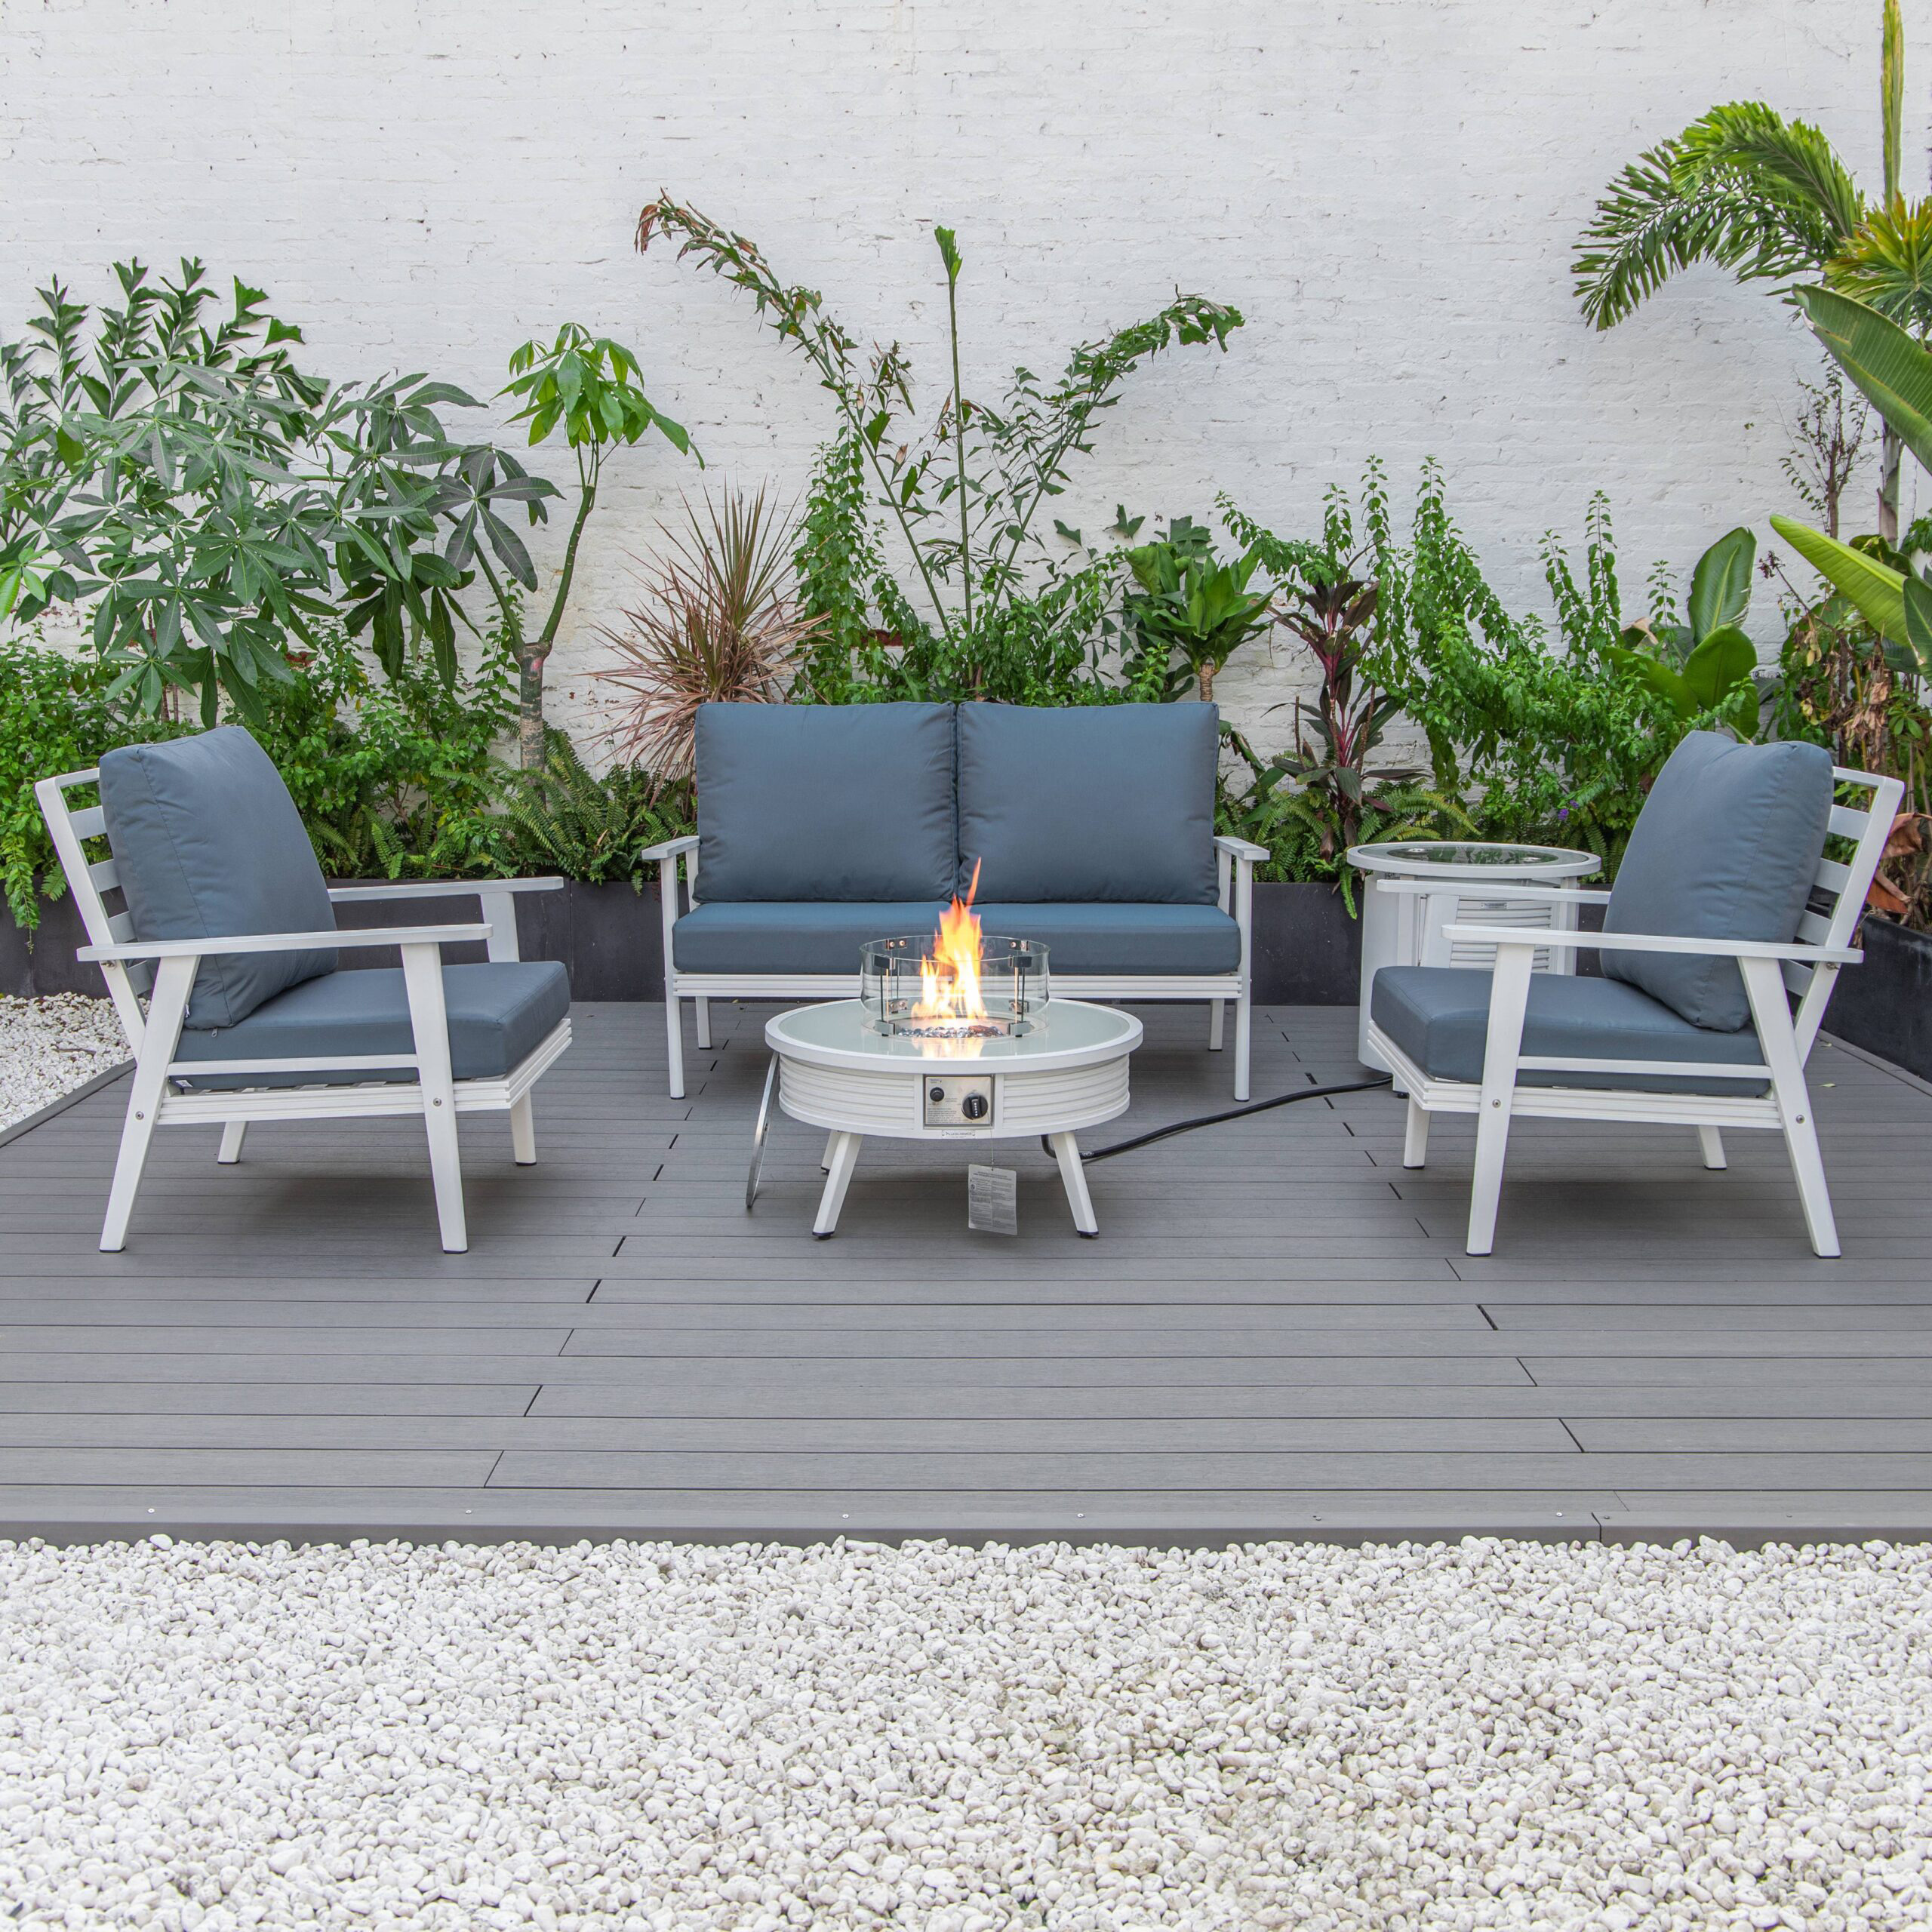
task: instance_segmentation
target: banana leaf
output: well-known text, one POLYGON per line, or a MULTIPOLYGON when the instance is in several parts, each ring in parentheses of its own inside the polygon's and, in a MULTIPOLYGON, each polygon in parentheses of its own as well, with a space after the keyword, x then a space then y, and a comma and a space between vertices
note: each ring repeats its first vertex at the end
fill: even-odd
POLYGON ((1932 353, 1906 330, 1860 301, 1822 287, 1800 287, 1792 297, 1826 347, 1922 465, 1932 469, 1932 353))
POLYGON ((1749 528, 1740 528, 1730 531, 1709 548, 1696 565, 1688 601, 1691 635, 1700 644, 1721 627, 1737 626, 1749 606, 1756 546, 1755 535, 1749 528))
POLYGON ((1909 645, 1904 577, 1836 539, 1783 516, 1772 515, 1770 526, 1854 606, 1881 637, 1895 644, 1909 645))

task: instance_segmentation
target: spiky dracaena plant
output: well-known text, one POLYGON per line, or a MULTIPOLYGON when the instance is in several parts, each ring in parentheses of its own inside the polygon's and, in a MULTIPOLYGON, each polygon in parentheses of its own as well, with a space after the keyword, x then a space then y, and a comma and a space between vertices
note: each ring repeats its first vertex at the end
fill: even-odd
MULTIPOLYGON (((1881 84, 1884 144, 1882 198, 1869 200, 1820 131, 1754 101, 1719 105, 1625 168, 1601 199, 1575 257, 1576 290, 1586 318, 1602 330, 1623 321, 1675 272, 1702 261, 1729 269, 1740 281, 1766 280, 1786 285, 1819 278, 1925 337, 1932 333, 1932 198, 1907 204, 1900 184, 1904 36, 1898 0, 1882 0, 1881 84)), ((1882 444, 1878 533, 1890 543, 1897 541, 1901 441, 1888 426, 1882 444)))
POLYGON ((815 635, 821 620, 803 615, 792 593, 791 553, 796 535, 792 518, 771 510, 761 488, 752 497, 733 491, 720 504, 706 494, 701 515, 688 503, 684 531, 666 531, 666 552, 646 581, 646 598, 602 632, 617 660, 592 675, 625 696, 614 723, 614 737, 621 755, 642 761, 661 780, 680 779, 691 771, 697 712, 706 702, 774 702, 783 698, 796 673, 800 650, 815 635))

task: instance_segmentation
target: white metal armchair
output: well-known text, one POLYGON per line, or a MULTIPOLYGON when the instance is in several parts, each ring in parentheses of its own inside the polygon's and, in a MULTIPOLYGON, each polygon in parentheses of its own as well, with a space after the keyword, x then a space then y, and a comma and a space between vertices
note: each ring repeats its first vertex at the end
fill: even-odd
MULTIPOLYGON (((1433 1112, 1475 1113, 1478 1121, 1466 1251, 1491 1252, 1511 1124, 1518 1117, 1656 1122, 1694 1127, 1706 1168, 1724 1167, 1724 1128, 1775 1129, 1783 1134, 1814 1250, 1823 1257, 1841 1252, 1804 1071, 1839 969, 1863 957, 1850 943, 1903 792, 1898 780, 1837 768, 1814 746, 1741 746, 1703 733, 1687 740, 1659 778, 1632 838, 1615 893, 1497 886, 1497 893, 1605 907, 1605 932, 1516 930, 1423 920, 1428 943, 1422 965, 1383 969, 1372 989, 1370 1036, 1409 1097, 1404 1166, 1423 1167, 1433 1112), (1537 949, 1598 949, 1607 955, 1603 978, 1531 973, 1537 949), (1457 942, 1495 944, 1494 973, 1447 968, 1447 949, 1457 942), (1709 861, 1728 840, 1740 859, 1714 886, 1709 861), (1820 856, 1827 834, 1852 843, 1846 863, 1820 856), (1868 793, 1863 808, 1832 803, 1833 785, 1868 793)), ((1381 889, 1427 894, 1428 881, 1392 881, 1381 889)), ((1481 895, 1465 881, 1454 888, 1459 900, 1481 895)))
POLYGON ((272 765, 245 731, 228 727, 192 738, 109 752, 99 768, 42 780, 35 792, 91 942, 78 955, 100 964, 136 1063, 100 1246, 122 1249, 154 1129, 159 1125, 220 1124, 220 1162, 237 1162, 253 1121, 418 1115, 424 1121, 443 1249, 467 1247, 456 1115, 480 1109, 509 1112, 515 1160, 536 1160, 531 1088, 571 1042, 568 980, 561 964, 519 961, 513 893, 557 888, 559 879, 327 888, 294 807, 272 765), (484 922, 344 931, 334 928, 333 903, 457 895, 481 897, 484 922), (336 971, 339 949, 398 946, 401 969, 336 971), (485 941, 488 964, 445 966, 443 946, 485 941), (99 783, 103 804, 72 810, 66 793, 99 783), (90 862, 85 841, 105 836, 112 856, 90 862), (109 912, 105 895, 118 891, 126 909, 109 912))

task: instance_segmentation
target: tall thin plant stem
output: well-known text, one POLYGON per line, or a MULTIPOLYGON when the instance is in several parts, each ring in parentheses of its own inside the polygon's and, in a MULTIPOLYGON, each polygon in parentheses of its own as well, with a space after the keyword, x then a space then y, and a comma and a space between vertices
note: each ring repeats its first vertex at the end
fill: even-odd
POLYGON ((960 528, 960 561, 964 598, 964 626, 969 638, 973 628, 973 598, 966 468, 964 448, 964 405, 961 377, 956 289, 961 263, 954 232, 941 226, 934 230, 948 277, 949 321, 953 393, 953 429, 960 528))

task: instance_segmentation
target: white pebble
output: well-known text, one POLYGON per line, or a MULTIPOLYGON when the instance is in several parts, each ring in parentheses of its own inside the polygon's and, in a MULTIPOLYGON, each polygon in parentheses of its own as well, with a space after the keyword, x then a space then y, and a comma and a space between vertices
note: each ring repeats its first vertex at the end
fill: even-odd
POLYGON ((174 1543, 159 1535, 134 1544, 67 1548, 0 1542, 0 1892, 20 1926, 445 1928, 877 1927, 1115 1932, 1150 1926, 1481 1932, 1491 1927, 1919 1927, 1932 1921, 1924 1851, 1932 1826, 1932 1552, 1924 1549, 1552 1546, 1472 1537, 1456 1546, 1257 1545, 1215 1554, 1066 1546, 405 1546, 174 1543))
POLYGON ((69 994, 32 999, 0 995, 0 1130, 31 1114, 131 1056, 110 1001, 69 994))

